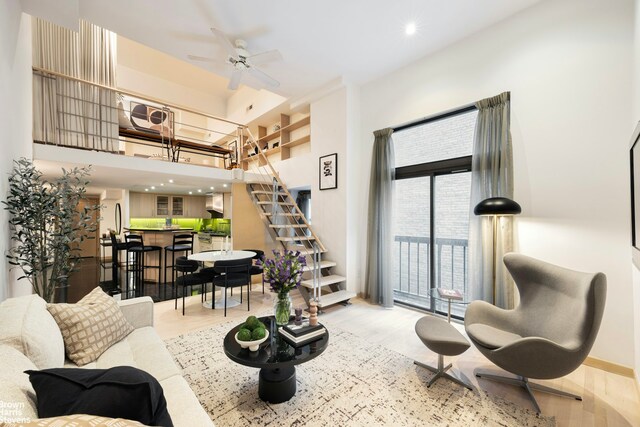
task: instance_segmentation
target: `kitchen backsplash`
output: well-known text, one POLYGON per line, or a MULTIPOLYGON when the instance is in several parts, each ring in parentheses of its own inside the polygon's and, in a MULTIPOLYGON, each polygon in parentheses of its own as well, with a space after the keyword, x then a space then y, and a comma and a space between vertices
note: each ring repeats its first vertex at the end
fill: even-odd
MULTIPOLYGON (((197 232, 206 230, 207 231, 230 234, 231 220, 229 219, 213 219, 191 218, 173 218, 171 221, 172 225, 178 225, 182 228, 191 228, 197 232)), ((166 224, 164 218, 130 218, 130 228, 163 228, 166 224)))

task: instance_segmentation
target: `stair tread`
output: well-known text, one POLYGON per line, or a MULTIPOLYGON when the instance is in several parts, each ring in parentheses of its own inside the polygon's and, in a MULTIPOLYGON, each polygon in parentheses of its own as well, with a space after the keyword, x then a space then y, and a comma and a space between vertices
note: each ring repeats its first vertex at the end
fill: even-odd
MULTIPOLYGON (((276 216, 292 216, 299 217, 302 215, 299 213, 283 213, 280 212, 276 213, 276 216)), ((263 212, 263 215, 270 216, 272 215, 272 212, 263 212)))
POLYGON ((272 228, 307 228, 307 225, 305 224, 269 224, 269 227, 272 228))
POLYGON ((339 291, 321 295, 320 300, 317 305, 320 308, 326 307, 335 304, 345 301, 352 298, 354 298, 358 295, 354 292, 345 290, 341 290, 339 291))
MULTIPOLYGON (((321 269, 333 267, 337 265, 337 263, 332 261, 321 261, 320 263, 320 267, 321 269)), ((311 263, 302 268, 304 272, 312 271, 313 265, 312 263, 311 263)))
POLYGON ((276 204, 281 205, 294 206, 294 203, 289 202, 277 201, 276 202, 270 201, 258 201, 257 204, 260 205, 265 205, 276 204))
MULTIPOLYGON (((254 190, 250 192, 253 194, 272 195, 273 193, 273 191, 261 190, 254 190)), ((283 192, 278 192, 277 195, 280 196, 287 196, 287 193, 283 192)))
MULTIPOLYGON (((346 279, 345 277, 338 275, 331 275, 327 276, 321 276, 319 279, 319 287, 327 286, 333 284, 344 282, 346 279)), ((313 289, 313 280, 311 279, 301 281, 301 285, 313 289)))
POLYGON ((285 242, 306 241, 314 240, 316 239, 312 236, 295 236, 291 237, 277 237, 276 240, 279 241, 285 242))

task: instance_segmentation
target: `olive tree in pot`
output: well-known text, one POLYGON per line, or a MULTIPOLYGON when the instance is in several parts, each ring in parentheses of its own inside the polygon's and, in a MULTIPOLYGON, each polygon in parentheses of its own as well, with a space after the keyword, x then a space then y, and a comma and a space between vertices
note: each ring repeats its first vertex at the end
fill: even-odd
POLYGON ((87 206, 82 210, 77 210, 78 203, 85 195, 91 167, 75 168, 68 170, 62 169, 62 177, 47 181, 30 160, 23 158, 14 162, 14 167, 9 178, 9 194, 3 203, 10 216, 9 222, 12 244, 7 255, 10 264, 21 269, 23 274, 19 279, 26 279, 30 281, 34 292, 49 302, 66 300, 69 274, 74 271, 80 255, 80 243, 87 238, 87 234, 96 230, 97 224, 93 217, 93 212, 99 209, 99 205, 87 206))

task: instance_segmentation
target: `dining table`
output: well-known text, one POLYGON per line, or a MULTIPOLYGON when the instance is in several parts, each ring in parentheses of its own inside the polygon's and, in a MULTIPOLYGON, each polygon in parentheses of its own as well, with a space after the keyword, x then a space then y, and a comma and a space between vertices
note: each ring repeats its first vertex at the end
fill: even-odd
MULTIPOLYGON (((195 253, 188 256, 188 259, 203 263, 208 262, 214 263, 217 261, 241 260, 255 257, 256 253, 252 251, 240 250, 231 250, 227 251, 207 251, 195 253)), ((225 296, 227 299, 226 307, 229 308, 237 306, 241 303, 236 298, 230 297, 226 297, 226 292, 221 292, 221 297, 213 302, 211 301, 206 301, 203 303, 203 307, 211 309, 213 303, 215 308, 225 308, 225 296)))

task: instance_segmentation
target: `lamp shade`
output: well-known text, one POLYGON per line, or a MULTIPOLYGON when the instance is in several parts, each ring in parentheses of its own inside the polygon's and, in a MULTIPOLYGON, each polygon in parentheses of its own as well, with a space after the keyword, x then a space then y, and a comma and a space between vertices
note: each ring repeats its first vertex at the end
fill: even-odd
POLYGON ((516 202, 510 199, 502 197, 494 197, 483 200, 474 207, 474 214, 482 216, 489 215, 516 215, 521 213, 521 206, 516 202))

